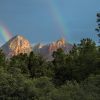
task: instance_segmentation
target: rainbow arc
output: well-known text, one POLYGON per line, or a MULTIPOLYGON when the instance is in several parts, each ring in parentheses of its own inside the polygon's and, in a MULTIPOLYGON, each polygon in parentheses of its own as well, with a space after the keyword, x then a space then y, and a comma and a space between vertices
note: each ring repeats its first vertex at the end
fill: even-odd
POLYGON ((13 37, 11 32, 9 32, 9 31, 5 25, 0 23, 0 37, 1 35, 0 40, 0 45, 4 43, 5 42, 6 42, 12 38, 13 37))
POLYGON ((50 10, 51 13, 55 22, 58 26, 62 35, 62 37, 65 37, 68 32, 67 31, 66 26, 63 19, 64 19, 63 16, 62 17, 60 10, 59 12, 59 8, 57 4, 54 0, 48 0, 48 2, 50 10))

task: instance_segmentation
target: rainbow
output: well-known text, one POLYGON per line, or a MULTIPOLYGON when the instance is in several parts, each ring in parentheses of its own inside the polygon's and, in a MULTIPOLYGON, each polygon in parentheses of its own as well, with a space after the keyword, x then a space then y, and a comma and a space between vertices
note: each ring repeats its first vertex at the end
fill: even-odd
POLYGON ((51 16, 53 16, 53 19, 59 28, 61 33, 62 33, 63 37, 65 37, 65 35, 69 32, 65 29, 68 29, 64 26, 66 26, 64 23, 63 16, 61 15, 57 5, 55 1, 53 0, 48 0, 48 2, 50 9, 51 16))
POLYGON ((0 40, 1 45, 3 42, 6 42, 12 38, 12 33, 8 31, 7 27, 3 24, 0 23, 0 36, 2 36, 3 40, 0 40))
POLYGON ((0 41, 0 46, 2 46, 2 43, 0 41))

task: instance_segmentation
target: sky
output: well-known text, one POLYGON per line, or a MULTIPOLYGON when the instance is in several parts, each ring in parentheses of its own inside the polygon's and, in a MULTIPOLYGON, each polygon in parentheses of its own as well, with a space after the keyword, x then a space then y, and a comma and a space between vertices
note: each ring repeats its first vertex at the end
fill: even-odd
MULTIPOLYGON (((96 35, 95 28, 97 23, 96 22, 96 13, 99 12, 100 12, 100 0, 0 0, 0 24, 3 23, 8 29, 12 34, 12 36, 18 35, 16 34, 22 35, 28 39, 32 44, 42 42, 46 43, 54 41, 63 37, 64 38, 69 42, 72 43, 77 43, 83 38, 90 38, 97 42, 98 40, 97 36, 96 35)), ((4 42, 2 43, 6 42, 3 38, 5 37, 0 32, 0 41, 4 42)))

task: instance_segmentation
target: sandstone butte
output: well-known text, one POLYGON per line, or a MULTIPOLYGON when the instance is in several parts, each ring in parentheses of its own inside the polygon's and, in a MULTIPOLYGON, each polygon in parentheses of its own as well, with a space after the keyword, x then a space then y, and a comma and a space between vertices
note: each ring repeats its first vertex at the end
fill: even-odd
POLYGON ((17 55, 21 53, 24 53, 22 54, 26 53, 30 53, 32 50, 31 44, 30 44, 28 40, 23 37, 23 36, 18 35, 14 37, 5 44, 2 46, 3 50, 6 55, 10 57, 11 56, 17 55))
POLYGON ((15 55, 17 55, 21 53, 24 53, 22 54, 27 53, 28 54, 32 51, 33 51, 40 54, 48 59, 51 59, 52 58, 52 54, 55 50, 56 52, 58 48, 62 48, 65 52, 69 52, 72 48, 72 45, 68 43, 67 44, 64 38, 62 38, 57 41, 53 42, 49 44, 43 45, 40 43, 37 45, 33 47, 32 47, 30 43, 27 39, 20 35, 18 35, 14 37, 4 44, 1 48, 2 48, 4 52, 7 57, 11 57, 15 55))

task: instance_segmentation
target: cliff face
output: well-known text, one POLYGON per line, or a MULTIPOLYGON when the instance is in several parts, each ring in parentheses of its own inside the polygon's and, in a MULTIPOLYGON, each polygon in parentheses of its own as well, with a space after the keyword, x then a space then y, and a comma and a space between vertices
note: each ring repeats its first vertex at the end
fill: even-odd
POLYGON ((49 46, 49 52, 53 52, 57 50, 59 48, 64 48, 65 46, 65 41, 63 37, 62 39, 61 39, 56 42, 51 43, 49 46))
POLYGON ((46 58, 46 59, 50 60, 54 59, 52 57, 52 55, 55 50, 56 52, 58 48, 61 48, 67 53, 71 50, 73 46, 65 41, 64 38, 63 38, 59 39, 59 40, 46 45, 42 45, 42 46, 39 44, 37 44, 37 45, 33 47, 33 51, 40 54, 46 58))
POLYGON ((23 37, 23 36, 18 35, 12 38, 12 39, 2 46, 2 48, 4 52, 6 55, 11 57, 11 56, 20 54, 21 53, 30 53, 32 50, 31 46, 28 40, 23 37))
POLYGON ((31 51, 35 51, 33 52, 38 53, 44 57, 48 60, 51 60, 52 59, 52 55, 55 50, 56 52, 58 48, 62 48, 67 54, 72 48, 72 45, 68 43, 64 40, 64 38, 59 39, 59 40, 46 45, 40 43, 36 45, 32 48, 28 40, 23 37, 23 36, 18 35, 14 37, 6 43, 0 48, 2 48, 4 52, 7 57, 11 57, 15 55, 17 55, 21 53, 24 53, 22 54, 27 53, 28 55, 31 51))

